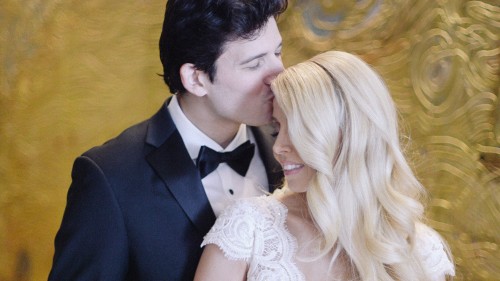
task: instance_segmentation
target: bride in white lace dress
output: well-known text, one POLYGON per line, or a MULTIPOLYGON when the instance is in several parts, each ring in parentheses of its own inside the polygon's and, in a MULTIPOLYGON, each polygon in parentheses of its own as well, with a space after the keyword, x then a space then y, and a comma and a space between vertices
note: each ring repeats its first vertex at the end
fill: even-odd
POLYGON ((344 52, 330 51, 287 69, 273 81, 272 88, 275 94, 273 118, 277 136, 273 149, 276 159, 281 163, 285 176, 284 187, 270 196, 245 199, 236 202, 221 214, 203 242, 205 248, 194 280, 210 281, 231 280, 308 280, 312 281, 335 280, 406 280, 442 280, 455 274, 450 253, 440 235, 424 223, 423 206, 420 201, 425 193, 406 161, 400 147, 395 106, 384 83, 368 65, 356 56, 344 52))

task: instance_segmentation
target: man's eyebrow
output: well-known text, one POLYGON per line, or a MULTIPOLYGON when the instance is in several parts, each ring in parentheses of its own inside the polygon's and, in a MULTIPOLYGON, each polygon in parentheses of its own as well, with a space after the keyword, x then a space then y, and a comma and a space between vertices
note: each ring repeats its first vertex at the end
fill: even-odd
POLYGON ((267 54, 265 53, 260 53, 262 54, 258 54, 247 59, 241 62, 240 65, 244 65, 254 60, 265 56, 267 54))
MULTIPOLYGON (((240 65, 243 65, 248 63, 254 60, 265 56, 267 54, 265 53, 260 53, 262 54, 258 54, 247 59, 241 62, 240 65)), ((278 45, 276 49, 278 49, 282 47, 282 43, 281 41, 279 45, 278 45)))

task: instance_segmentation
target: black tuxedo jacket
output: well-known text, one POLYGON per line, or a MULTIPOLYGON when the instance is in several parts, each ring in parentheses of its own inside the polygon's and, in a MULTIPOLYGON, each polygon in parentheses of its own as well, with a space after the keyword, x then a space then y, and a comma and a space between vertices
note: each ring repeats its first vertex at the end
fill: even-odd
MULTIPOLYGON (((215 217, 201 183, 200 175, 189 155, 167 109, 167 103, 151 118, 126 130, 117 137, 98 147, 91 149, 75 160, 72 173, 72 183, 67 194, 67 204, 61 225, 55 239, 55 253, 49 280, 104 280, 108 281, 129 280, 192 280, 202 251, 200 247, 203 237, 215 222, 215 217)), ((252 128, 266 169, 271 191, 281 183, 282 174, 272 155, 270 131, 265 132, 265 128, 252 128)))

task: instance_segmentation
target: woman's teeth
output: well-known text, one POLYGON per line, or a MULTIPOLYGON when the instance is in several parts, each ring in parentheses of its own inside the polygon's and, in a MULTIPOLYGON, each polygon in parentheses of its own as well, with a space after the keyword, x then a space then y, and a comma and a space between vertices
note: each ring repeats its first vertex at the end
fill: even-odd
POLYGON ((284 171, 288 171, 296 169, 303 167, 303 165, 295 164, 286 164, 288 165, 284 165, 283 168, 284 171))

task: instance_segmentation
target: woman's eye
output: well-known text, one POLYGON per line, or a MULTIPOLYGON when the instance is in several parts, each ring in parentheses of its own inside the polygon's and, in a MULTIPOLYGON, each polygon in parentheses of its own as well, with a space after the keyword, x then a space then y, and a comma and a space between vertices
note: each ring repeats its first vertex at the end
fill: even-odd
POLYGON ((276 138, 278 136, 280 128, 280 125, 278 121, 274 119, 273 120, 271 123, 272 129, 273 127, 273 132, 271 134, 272 137, 276 138))

